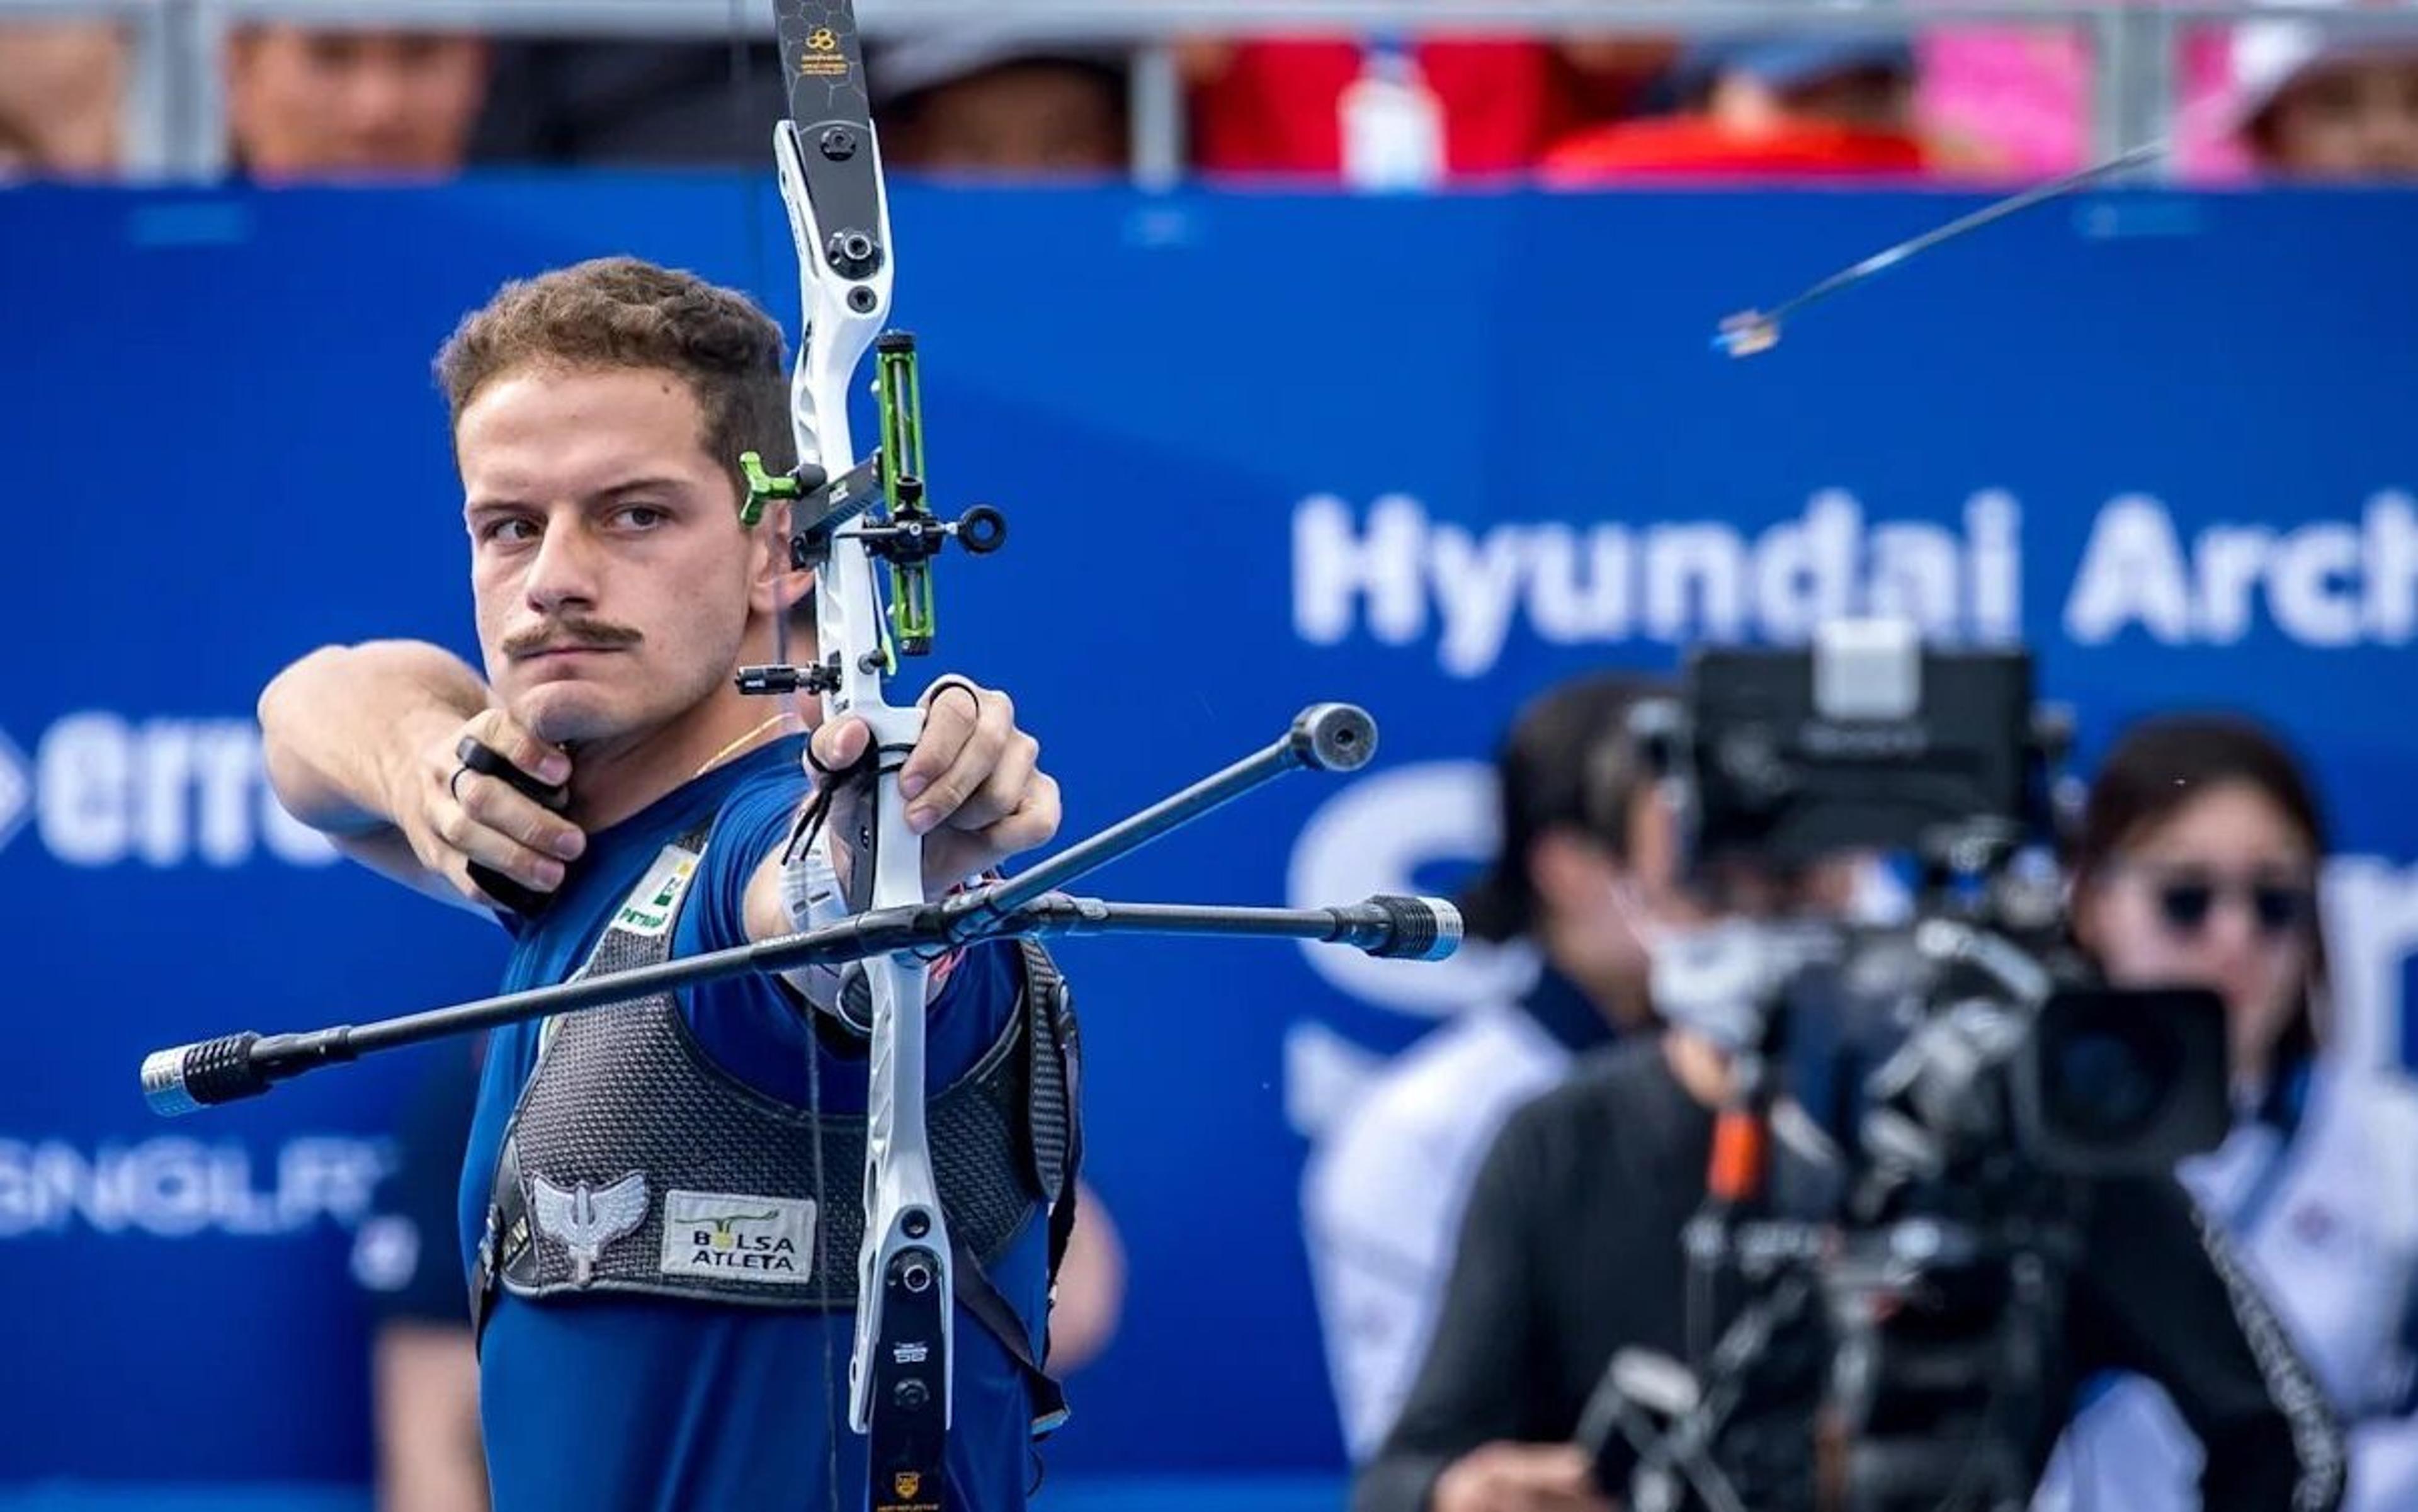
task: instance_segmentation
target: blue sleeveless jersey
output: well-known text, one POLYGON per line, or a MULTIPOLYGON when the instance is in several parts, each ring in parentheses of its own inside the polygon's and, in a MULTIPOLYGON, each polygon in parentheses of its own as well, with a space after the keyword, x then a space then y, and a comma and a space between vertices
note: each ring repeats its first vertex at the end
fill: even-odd
MULTIPOLYGON (((481 1410, 497 1512, 763 1506, 859 1510, 867 1505, 865 1441, 847 1428, 847 1371, 855 1315, 611 1294, 532 1303, 497 1289, 481 1352, 481 1410)), ((571 976, 663 848, 708 813, 719 813, 673 935, 676 956, 743 944, 743 888, 758 864, 784 842, 803 795, 802 738, 791 738, 708 773, 590 841, 580 866, 541 920, 520 925, 503 985, 507 992, 559 983, 571 976)), ((725 1068, 768 1094, 808 1107, 808 1056, 817 1057, 823 1110, 863 1112, 867 1095, 865 1059, 823 1049, 771 980, 752 974, 682 991, 679 1003, 700 1046, 725 1068)), ((1017 1366, 980 1322, 960 1306, 955 1317, 955 1412, 945 1472, 952 1508, 1022 1508, 1033 1475, 1029 1394, 1017 1366)), ((1012 944, 977 946, 958 967, 930 1017, 927 1055, 935 1092, 969 1071, 1002 1032, 1016 1007, 1018 967, 1012 944)), ((502 1135, 537 1058, 539 1026, 528 1023, 494 1033, 463 1169, 460 1210, 466 1274, 482 1229, 502 1135)), ((1039 1207, 990 1275, 1039 1344, 1046 1309, 1047 1229, 1039 1207)), ((830 1200, 861 1201, 861 1169, 828 1171, 830 1200)))

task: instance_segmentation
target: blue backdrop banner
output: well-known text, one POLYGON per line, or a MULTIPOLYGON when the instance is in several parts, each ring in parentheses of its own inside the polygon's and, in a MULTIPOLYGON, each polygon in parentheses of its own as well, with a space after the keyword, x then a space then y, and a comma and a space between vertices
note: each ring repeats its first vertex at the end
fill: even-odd
MULTIPOLYGON (((2047 695, 2078 710, 2086 759, 2122 719, 2177 704, 2242 706, 2274 719, 2314 756, 2346 846, 2329 878, 2343 1031, 2354 1055, 2403 1059, 2406 964, 2418 936, 2418 820, 2402 786, 2418 755, 2418 540, 2416 196, 2097 196, 2022 217, 1804 316, 1777 352, 1743 364, 1707 354, 1717 320, 1968 206, 1950 196, 1845 193, 1371 200, 961 192, 898 194, 900 322, 922 334, 932 483, 941 500, 1003 506, 1014 528, 1003 555, 943 563, 943 664, 1013 690, 1083 832, 1270 739, 1309 701, 1360 701, 1383 725, 1380 758, 1352 781, 1298 778, 1100 877, 1111 896, 1339 903, 1380 889, 1444 890, 1491 842, 1482 757, 1517 703, 1558 677, 1602 666, 1665 667, 1695 639, 1790 639, 1847 610, 1910 612, 1941 639, 2032 641, 2047 695)), ((279 811, 264 785, 253 701, 279 666, 320 644, 410 634, 473 652, 459 496, 429 359, 456 320, 505 280, 598 253, 634 252, 756 291, 794 328, 795 272, 767 185, 713 177, 477 181, 415 192, 0 194, 0 475, 18 544, 0 558, 16 630, 0 683, 0 885, 20 970, 0 1136, 0 1480, 348 1483, 367 1477, 366 1367, 353 1233, 392 1165, 391 1119, 429 1051, 314 1077, 266 1100, 169 1125, 143 1111, 134 1071, 145 1050, 221 1031, 363 1020, 487 991, 502 955, 494 930, 341 865, 279 811)), ((1078 1416, 1052 1452, 1060 1471, 1321 1473, 1340 1464, 1297 1217, 1304 1144, 1379 1061, 1519 967, 1481 953, 1430 970, 1265 945, 1076 942, 1062 951, 1087 1014, 1092 1174, 1130 1249, 1130 1306, 1117 1344, 1074 1384, 1078 1416)))

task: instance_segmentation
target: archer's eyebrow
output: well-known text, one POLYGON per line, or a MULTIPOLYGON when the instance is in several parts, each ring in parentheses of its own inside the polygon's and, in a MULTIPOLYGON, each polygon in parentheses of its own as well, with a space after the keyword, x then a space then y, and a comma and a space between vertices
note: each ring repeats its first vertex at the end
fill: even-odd
MULTIPOLYGON (((690 485, 686 481, 671 476, 646 475, 616 482, 584 496, 583 502, 589 504, 607 503, 631 494, 684 492, 690 485)), ((466 497, 464 511, 466 515, 492 510, 538 510, 541 506, 520 496, 501 494, 490 496, 466 497)))
POLYGON ((614 483, 589 496, 591 501, 608 501, 632 493, 683 492, 691 486, 688 481, 673 477, 649 475, 614 483))

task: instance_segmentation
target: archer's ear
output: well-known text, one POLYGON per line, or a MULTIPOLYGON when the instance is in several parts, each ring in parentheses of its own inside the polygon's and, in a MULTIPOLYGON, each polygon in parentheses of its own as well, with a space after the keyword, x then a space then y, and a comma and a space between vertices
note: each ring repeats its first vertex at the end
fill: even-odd
POLYGON ((799 586, 798 579, 803 576, 810 588, 812 573, 799 573, 790 568, 788 543, 789 506, 785 502, 774 503, 749 533, 752 538, 751 607, 758 614, 768 618, 787 611, 808 589, 799 586))
MULTIPOLYGON (((811 628, 816 574, 813 570, 781 572, 774 580, 775 608, 773 612, 806 616, 802 627, 811 628)), ((793 628, 793 637, 798 632, 793 628)))

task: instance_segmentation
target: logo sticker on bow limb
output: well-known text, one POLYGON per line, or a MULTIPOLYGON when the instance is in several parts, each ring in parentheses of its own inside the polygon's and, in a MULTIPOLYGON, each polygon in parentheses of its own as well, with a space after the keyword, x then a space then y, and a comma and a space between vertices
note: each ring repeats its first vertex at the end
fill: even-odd
POLYGON ((804 42, 805 52, 799 60, 798 70, 801 77, 817 78, 835 78, 848 76, 849 65, 842 51, 839 36, 830 28, 818 28, 807 36, 804 42))
POLYGON ((539 1176, 532 1179, 532 1204, 538 1231, 562 1244, 572 1263, 574 1285, 588 1287, 605 1245, 640 1227, 649 1208, 649 1192, 643 1173, 634 1172, 599 1190, 580 1182, 567 1192, 539 1176))
POLYGON ((892 1475, 890 1485, 895 1500, 880 1504, 876 1512, 935 1512, 938 1503, 920 1499, 925 1476, 919 1472, 897 1472, 892 1475))
POLYGON ((666 1191, 659 1270, 666 1275, 696 1275, 781 1285, 803 1285, 812 1278, 816 1203, 811 1199, 676 1190, 666 1191))

